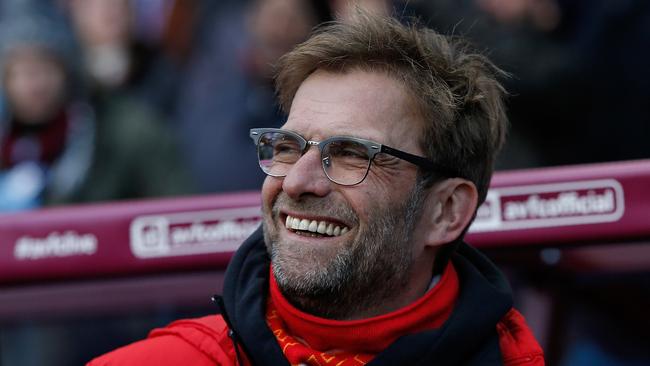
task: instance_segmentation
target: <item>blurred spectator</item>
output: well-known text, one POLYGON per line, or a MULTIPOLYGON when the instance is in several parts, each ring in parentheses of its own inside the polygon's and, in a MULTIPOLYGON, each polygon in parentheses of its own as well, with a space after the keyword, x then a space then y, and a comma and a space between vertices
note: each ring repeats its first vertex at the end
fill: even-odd
POLYGON ((271 77, 273 64, 279 56, 306 37, 315 25, 331 18, 327 0, 255 0, 246 3, 236 2, 207 20, 209 26, 197 44, 197 48, 189 64, 180 93, 177 118, 179 133, 189 158, 189 165, 198 182, 200 191, 209 192, 244 190, 258 190, 264 175, 255 167, 257 163, 248 132, 251 127, 280 126, 283 118, 275 104, 271 77))
POLYGON ((79 80, 75 62, 77 53, 73 39, 60 19, 49 16, 54 13, 42 2, 40 6, 33 7, 2 21, 0 35, 0 68, 5 99, 4 115, 0 116, 0 211, 16 210, 58 203, 106 200, 177 194, 188 192, 187 180, 180 167, 171 137, 150 111, 131 100, 117 96, 95 105, 85 103, 78 86, 79 80))
POLYGON ((650 150, 646 141, 650 133, 650 116, 645 106, 650 97, 650 70, 646 65, 650 64, 650 3, 646 1, 628 0, 615 1, 599 0, 477 0, 468 1, 436 0, 411 2, 433 27, 447 33, 462 34, 489 50, 494 61, 514 76, 505 85, 512 95, 509 111, 512 127, 503 157, 512 157, 499 163, 501 168, 516 168, 649 158, 650 150))
MULTIPOLYGON (((175 89, 178 82, 180 65, 174 62, 159 48, 160 44, 144 42, 136 37, 135 15, 136 5, 132 0, 67 0, 67 4, 74 29, 80 41, 86 87, 93 98, 100 97, 106 94, 115 93, 139 98, 149 104, 150 108, 158 109, 169 116, 175 96, 175 89)), ((157 13, 158 21, 164 23, 166 12, 171 12, 177 2, 157 1, 159 8, 157 13), (164 8, 165 3, 170 10, 164 8)), ((190 0, 183 4, 191 4, 190 0)))

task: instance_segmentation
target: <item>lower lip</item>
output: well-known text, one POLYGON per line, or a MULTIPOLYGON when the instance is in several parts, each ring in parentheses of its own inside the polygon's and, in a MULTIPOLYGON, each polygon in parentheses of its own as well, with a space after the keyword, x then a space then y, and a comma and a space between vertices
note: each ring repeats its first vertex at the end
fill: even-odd
POLYGON ((285 227, 285 229, 290 235, 303 239, 311 240, 315 239, 320 240, 338 238, 335 236, 328 236, 324 235, 318 236, 312 236, 308 234, 302 235, 304 234, 299 234, 295 231, 289 229, 285 227))

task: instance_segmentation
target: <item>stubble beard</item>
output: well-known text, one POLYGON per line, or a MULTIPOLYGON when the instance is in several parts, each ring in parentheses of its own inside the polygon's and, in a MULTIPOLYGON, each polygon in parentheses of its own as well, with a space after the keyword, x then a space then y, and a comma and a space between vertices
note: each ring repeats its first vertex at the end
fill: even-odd
POLYGON ((306 246, 280 240, 278 223, 279 207, 297 209, 303 212, 317 212, 358 222, 357 216, 349 206, 337 203, 335 207, 322 199, 311 197, 296 202, 281 194, 273 204, 272 211, 265 207, 264 234, 273 268, 273 274, 284 297, 301 310, 316 316, 332 319, 354 319, 360 314, 369 314, 374 309, 397 297, 406 289, 411 276, 414 262, 412 237, 414 228, 421 215, 424 189, 419 182, 410 193, 407 200, 390 204, 375 203, 368 211, 374 213, 365 226, 360 226, 357 235, 350 241, 340 246, 306 246))

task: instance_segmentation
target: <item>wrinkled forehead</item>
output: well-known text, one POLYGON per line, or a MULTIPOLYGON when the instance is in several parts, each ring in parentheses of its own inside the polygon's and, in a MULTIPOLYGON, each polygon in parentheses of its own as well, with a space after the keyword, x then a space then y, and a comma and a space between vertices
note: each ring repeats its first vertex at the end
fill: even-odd
POLYGON ((336 135, 352 136, 376 141, 384 144, 415 148, 419 139, 422 124, 413 109, 411 100, 404 85, 384 73, 359 70, 355 70, 343 73, 335 73, 324 71, 318 71, 309 76, 300 86, 293 100, 287 121, 282 128, 298 132, 306 138, 318 141, 336 135))

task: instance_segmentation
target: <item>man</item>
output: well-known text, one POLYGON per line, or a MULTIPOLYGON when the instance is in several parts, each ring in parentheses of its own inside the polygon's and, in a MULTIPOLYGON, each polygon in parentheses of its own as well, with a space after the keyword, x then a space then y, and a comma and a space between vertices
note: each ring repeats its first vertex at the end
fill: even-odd
POLYGON ((425 29, 404 26, 394 20, 361 14, 354 22, 329 24, 281 59, 276 80, 278 96, 289 118, 281 129, 251 129, 262 170, 268 175, 262 189, 264 227, 253 234, 238 251, 228 267, 221 306, 223 315, 176 322, 165 328, 153 331, 148 339, 99 358, 89 365, 193 364, 318 365, 544 365, 542 351, 513 304, 506 280, 486 258, 464 243, 461 239, 486 195, 495 155, 503 143, 506 122, 502 99, 504 91, 494 77, 501 72, 481 55, 468 53, 462 44, 425 29))

